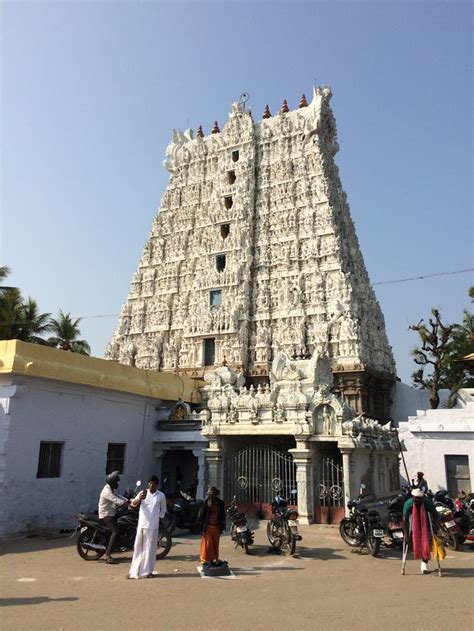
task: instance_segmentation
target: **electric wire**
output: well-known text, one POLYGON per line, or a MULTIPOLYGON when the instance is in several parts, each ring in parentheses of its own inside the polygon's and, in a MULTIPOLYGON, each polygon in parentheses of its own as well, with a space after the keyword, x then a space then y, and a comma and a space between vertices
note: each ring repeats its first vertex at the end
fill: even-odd
MULTIPOLYGON (((371 286, 410 282, 418 280, 424 280, 429 278, 456 275, 465 273, 474 272, 474 268, 468 268, 460 270, 439 272, 404 278, 382 281, 371 283, 371 286)), ((117 317, 121 315, 117 313, 118 314, 100 314, 80 316, 73 316, 72 319, 77 319, 81 320, 117 317)), ((23 321, 0 321, 0 325, 28 324, 33 321, 21 320, 23 321)), ((0 293, 2 289, 12 289, 0 286, 0 293)))

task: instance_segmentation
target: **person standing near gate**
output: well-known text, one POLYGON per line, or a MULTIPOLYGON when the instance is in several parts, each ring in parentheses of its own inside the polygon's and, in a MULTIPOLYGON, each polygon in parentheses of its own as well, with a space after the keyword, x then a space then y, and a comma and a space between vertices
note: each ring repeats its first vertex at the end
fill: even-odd
POLYGON ((197 525, 202 535, 200 550, 200 560, 203 565, 208 564, 219 565, 219 545, 221 533, 225 531, 226 523, 225 509, 224 502, 218 497, 220 492, 216 487, 210 486, 207 492, 207 499, 200 507, 197 518, 197 525))
POLYGON ((166 499, 164 494, 158 490, 159 479, 153 474, 148 481, 147 490, 141 491, 132 501, 132 506, 136 507, 140 505, 139 517, 132 561, 128 578, 138 579, 139 578, 152 578, 155 565, 159 532, 159 521, 166 513, 166 499))

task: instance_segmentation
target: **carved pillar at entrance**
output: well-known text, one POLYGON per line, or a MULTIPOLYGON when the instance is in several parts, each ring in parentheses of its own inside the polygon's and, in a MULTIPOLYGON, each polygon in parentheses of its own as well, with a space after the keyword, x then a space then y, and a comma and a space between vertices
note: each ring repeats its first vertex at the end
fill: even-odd
POLYGON ((208 478, 208 482, 209 486, 215 486, 223 492, 223 467, 224 453, 219 440, 209 441, 209 447, 203 450, 207 464, 208 478))
POLYGON ((204 498, 205 491, 206 479, 205 457, 203 449, 193 449, 193 454, 198 460, 198 475, 196 491, 196 499, 204 498))
POLYGON ((344 503, 345 515, 348 516, 349 512, 347 505, 351 498, 352 489, 351 488, 352 474, 351 476, 352 457, 353 449, 345 448, 339 448, 342 454, 343 464, 344 495, 344 503))
POLYGON ((293 456, 296 467, 297 495, 299 519, 302 524, 309 524, 314 522, 314 506, 313 463, 313 450, 305 445, 303 446, 288 450, 293 456))

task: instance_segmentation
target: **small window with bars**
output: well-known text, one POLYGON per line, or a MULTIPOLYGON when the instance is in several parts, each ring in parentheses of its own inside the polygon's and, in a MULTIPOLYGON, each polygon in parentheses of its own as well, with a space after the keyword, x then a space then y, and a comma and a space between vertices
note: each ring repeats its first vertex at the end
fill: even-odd
POLYGON ((122 474, 124 470, 124 465, 126 444, 122 443, 109 443, 107 452, 106 473, 107 474, 117 471, 122 474))
POLYGON ((37 474, 36 478, 56 478, 60 477, 61 461, 62 451, 64 442, 52 442, 40 441, 40 447, 37 474))

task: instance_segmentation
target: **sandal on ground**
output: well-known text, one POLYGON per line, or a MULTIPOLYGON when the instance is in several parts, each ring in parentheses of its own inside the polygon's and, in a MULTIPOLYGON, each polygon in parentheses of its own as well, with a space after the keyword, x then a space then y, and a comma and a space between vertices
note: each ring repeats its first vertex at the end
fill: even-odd
POLYGON ((118 562, 118 560, 110 557, 111 558, 106 559, 105 562, 107 564, 117 564, 118 562))

